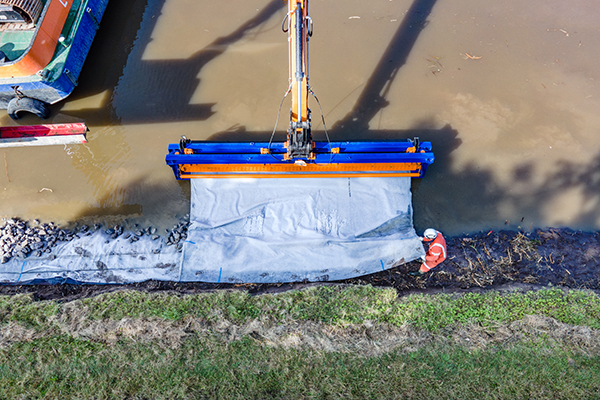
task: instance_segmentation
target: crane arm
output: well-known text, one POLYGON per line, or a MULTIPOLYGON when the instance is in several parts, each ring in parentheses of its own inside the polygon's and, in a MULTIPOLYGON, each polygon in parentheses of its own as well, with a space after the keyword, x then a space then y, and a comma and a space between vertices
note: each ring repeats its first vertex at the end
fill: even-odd
POLYGON ((288 12, 287 16, 288 26, 289 58, 289 77, 292 96, 292 106, 290 112, 290 124, 288 131, 286 144, 287 150, 286 159, 290 160, 305 159, 315 159, 312 151, 314 147, 311 134, 310 111, 308 107, 308 45, 309 37, 312 33, 312 22, 308 14, 308 0, 288 0, 288 12))
POLYGON ((172 168, 177 179, 206 178, 237 178, 242 177, 261 178, 396 177, 422 177, 428 167, 434 160, 430 143, 417 140, 374 142, 369 141, 313 142, 311 132, 311 113, 308 107, 308 93, 312 94, 309 84, 308 42, 312 32, 312 21, 308 14, 308 0, 288 0, 288 11, 282 25, 283 30, 288 33, 289 51, 289 85, 286 97, 292 91, 292 104, 286 142, 226 142, 194 141, 183 137, 179 144, 170 144, 166 163, 172 168))

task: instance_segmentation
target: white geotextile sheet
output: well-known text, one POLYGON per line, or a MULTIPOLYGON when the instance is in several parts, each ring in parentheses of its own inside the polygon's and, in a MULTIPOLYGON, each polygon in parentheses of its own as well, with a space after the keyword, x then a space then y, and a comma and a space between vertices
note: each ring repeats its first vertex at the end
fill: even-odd
POLYGON ((98 284, 114 284, 140 282, 152 279, 157 280, 178 281, 181 273, 181 255, 174 246, 166 246, 164 240, 153 240, 147 236, 143 236, 136 242, 132 243, 123 237, 112 239, 103 231, 96 231, 90 235, 81 237, 65 243, 61 243, 54 247, 51 254, 45 254, 41 257, 29 257, 25 259, 13 258, 7 263, 0 265, 0 282, 9 284, 39 282, 58 282, 71 281, 98 284))
POLYGON ((167 246, 164 239, 153 240, 145 235, 132 243, 123 236, 113 240, 102 230, 56 245, 50 254, 23 259, 15 258, 0 266, 0 283, 64 282, 69 281, 97 284, 115 284, 141 282, 146 280, 220 282, 280 282, 337 280, 377 272, 416 259, 425 253, 413 228, 410 183, 410 178, 328 178, 324 179, 200 179, 192 181, 190 223, 182 252, 178 252, 175 246, 167 246))
POLYGON ((339 178, 259 179, 242 178, 238 179, 192 179, 190 225, 183 249, 183 267, 181 277, 182 281, 227 282, 280 282, 337 280, 381 271, 418 258, 424 254, 423 247, 413 228, 410 178, 339 178))

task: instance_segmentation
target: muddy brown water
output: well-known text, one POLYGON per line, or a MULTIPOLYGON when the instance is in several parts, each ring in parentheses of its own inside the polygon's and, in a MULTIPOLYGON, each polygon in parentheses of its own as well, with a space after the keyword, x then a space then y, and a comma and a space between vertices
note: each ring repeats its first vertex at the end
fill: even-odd
MULTIPOLYGON (((332 139, 375 139, 420 137, 433 143, 436 160, 423 180, 413 180, 415 226, 419 231, 431 225, 450 235, 486 230, 565 226, 585 230, 600 229, 600 68, 600 32, 596 0, 494 1, 490 0, 311 0, 310 11, 314 21, 314 35, 310 43, 310 83, 321 102, 332 139)), ((164 162, 167 146, 184 135, 198 139, 252 140, 269 138, 287 82, 287 41, 280 29, 286 6, 281 0, 212 1, 204 0, 111 0, 75 91, 66 101, 54 106, 50 122, 86 121, 90 129, 87 145, 5 149, 6 169, 0 172, 0 216, 60 222, 98 220, 102 222, 124 221, 168 227, 189 210, 189 183, 177 182, 164 162)), ((312 103, 315 137, 325 139, 316 104, 312 103)), ((278 128, 280 139, 286 129, 287 101, 278 128)), ((3 111, 0 124, 15 125, 3 111)), ((21 124, 38 123, 33 117, 24 119, 21 124)))

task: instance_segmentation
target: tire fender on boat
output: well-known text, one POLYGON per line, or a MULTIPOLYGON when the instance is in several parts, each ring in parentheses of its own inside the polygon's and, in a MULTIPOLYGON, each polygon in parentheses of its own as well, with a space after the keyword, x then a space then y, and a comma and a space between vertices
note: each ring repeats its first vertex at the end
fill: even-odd
POLYGON ((9 115, 12 119, 17 120, 20 118, 19 113, 24 112, 28 112, 33 114, 37 116, 42 119, 45 119, 49 117, 50 111, 48 105, 44 102, 36 99, 25 97, 15 97, 10 100, 7 107, 7 111, 9 115))

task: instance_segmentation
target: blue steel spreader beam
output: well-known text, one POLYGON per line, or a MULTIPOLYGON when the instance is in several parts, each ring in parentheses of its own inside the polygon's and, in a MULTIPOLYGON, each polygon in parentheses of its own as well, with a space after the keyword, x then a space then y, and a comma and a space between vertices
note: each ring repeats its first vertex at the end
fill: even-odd
POLYGON ((309 160, 286 160, 287 149, 284 143, 252 142, 239 143, 223 142, 191 141, 184 139, 178 144, 170 144, 165 162, 172 168, 177 179, 204 178, 204 177, 217 178, 247 177, 260 178, 293 177, 362 177, 366 176, 379 177, 394 177, 403 176, 419 178, 423 176, 429 166, 434 160, 430 142, 420 142, 416 140, 380 142, 315 142, 312 150, 313 158, 309 160))

